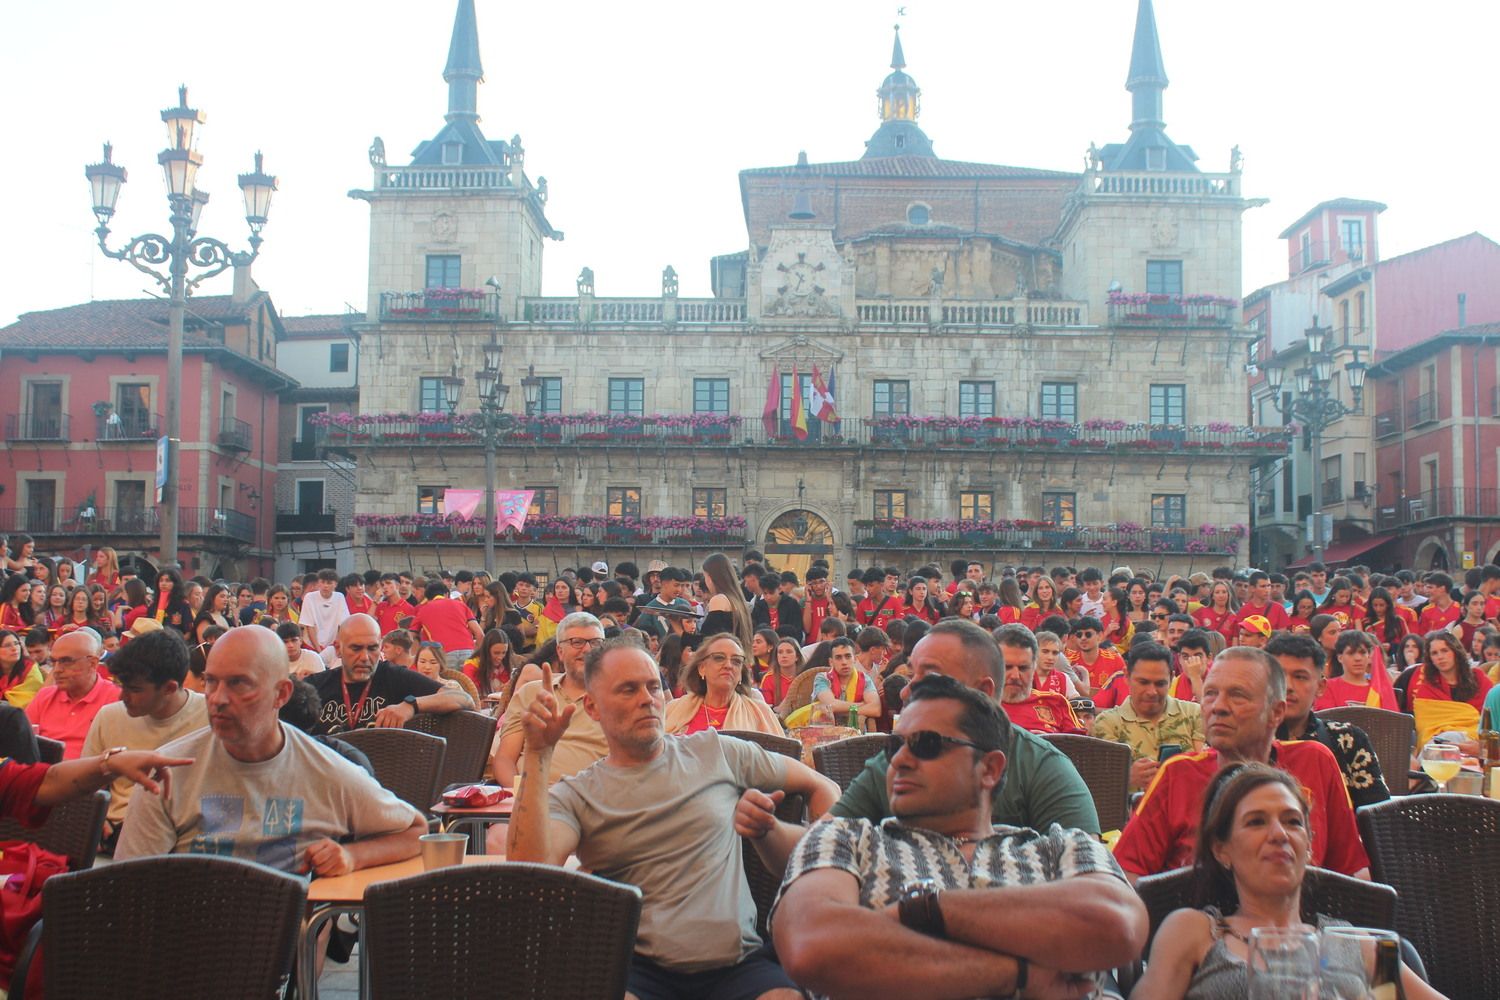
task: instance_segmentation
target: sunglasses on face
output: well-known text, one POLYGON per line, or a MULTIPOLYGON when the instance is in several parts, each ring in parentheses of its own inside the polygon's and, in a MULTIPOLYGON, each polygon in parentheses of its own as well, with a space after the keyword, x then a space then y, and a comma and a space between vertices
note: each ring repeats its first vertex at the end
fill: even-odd
POLYGON ((920 731, 908 734, 892 734, 888 737, 887 750, 887 758, 892 760, 902 748, 906 747, 914 757, 920 760, 933 760, 938 758, 948 749, 955 746, 962 746, 982 751, 986 749, 973 742, 944 735, 934 731, 920 731))
POLYGON ((1165 620, 1169 617, 1166 613, 1153 613, 1148 616, 1153 620, 1165 620))

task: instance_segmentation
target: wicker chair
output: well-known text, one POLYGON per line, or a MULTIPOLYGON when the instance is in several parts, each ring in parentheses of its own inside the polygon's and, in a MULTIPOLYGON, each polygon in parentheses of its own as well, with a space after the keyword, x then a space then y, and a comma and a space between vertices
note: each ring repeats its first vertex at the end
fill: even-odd
MULTIPOLYGON (((288 981, 297 944, 306 894, 306 881, 252 862, 205 855, 169 855, 119 862, 106 867, 54 876, 44 884, 41 935, 47 994, 53 997, 213 997, 217 1000, 261 1000, 278 995, 288 981), (156 955, 193 956, 191 961, 173 962, 169 968, 143 957, 156 955)), ((14 984, 20 989, 26 972, 18 966, 14 984)))
POLYGON ((13 819, 0 820, 0 841, 25 841, 66 856, 70 870, 87 870, 93 866, 99 845, 110 799, 109 791, 100 790, 87 797, 68 801, 53 807, 46 822, 38 827, 28 827, 13 819))
POLYGON ((867 761, 887 749, 888 739, 884 734, 850 737, 813 748, 814 766, 818 771, 839 784, 841 790, 845 790, 863 770, 867 761))
POLYGON ((65 744, 60 741, 37 735, 36 739, 39 753, 38 759, 40 763, 55 764, 62 762, 65 752, 65 744))
POLYGON ((1127 745, 1087 736, 1068 734, 1041 734, 1043 738, 1067 756, 1082 777, 1092 796, 1102 831, 1122 829, 1129 815, 1129 774, 1131 763, 1131 751, 1127 745))
POLYGON ((1419 794, 1401 797, 1363 807, 1356 813, 1362 838, 1371 860, 1374 879, 1394 887, 1399 894, 1396 929, 1414 943, 1431 973, 1432 985, 1449 997, 1500 997, 1500 881, 1495 878, 1494 859, 1500 844, 1500 802, 1471 796, 1419 794))
POLYGON ((782 704, 772 708, 785 710, 777 712, 782 718, 794 711, 810 703, 812 688, 817 676, 820 671, 814 670, 805 670, 792 679, 782 704))
POLYGON ((364 936, 369 958, 371 998, 503 996, 541 1000, 596 1000, 623 996, 643 899, 638 888, 541 864, 510 863, 503 865, 447 868, 371 886, 365 894, 364 936))
MULTIPOLYGON (((768 939, 767 918, 781 883, 781 873, 771 872, 762 862, 751 841, 742 840, 743 861, 747 883, 757 908, 757 929, 763 939, 768 939)), ((800 741, 753 731, 723 731, 721 735, 737 737, 757 744, 772 753, 777 753, 802 761, 802 746, 800 741)), ((776 810, 778 819, 791 823, 803 823, 806 819, 806 802, 801 795, 786 796, 776 810)))
POLYGON ((438 797, 437 785, 446 754, 446 741, 442 738, 406 729, 365 728, 337 734, 337 738, 348 743, 366 754, 374 768, 376 780, 384 787, 426 816, 438 797))
POLYGON ((1317 712, 1318 718, 1349 723, 1364 731, 1370 740, 1387 785, 1393 795, 1406 795, 1410 787, 1407 778, 1415 735, 1413 715, 1365 706, 1341 706, 1317 712))
POLYGON ((471 783, 482 780, 488 767, 491 747, 497 724, 496 718, 472 711, 460 711, 446 714, 419 713, 408 722, 405 728, 447 739, 447 748, 437 785, 440 791, 454 784, 471 783))
POLYGON ((756 743, 767 751, 802 760, 802 744, 798 740, 783 736, 778 736, 755 731, 723 730, 720 735, 735 737, 756 743))

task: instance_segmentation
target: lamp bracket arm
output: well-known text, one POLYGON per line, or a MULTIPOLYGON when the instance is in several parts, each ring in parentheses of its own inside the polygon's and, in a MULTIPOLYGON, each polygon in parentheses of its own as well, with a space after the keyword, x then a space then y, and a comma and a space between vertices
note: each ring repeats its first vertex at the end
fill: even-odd
POLYGON ((169 273, 164 274, 149 265, 165 265, 171 262, 173 240, 158 234, 146 234, 134 237, 120 250, 110 250, 106 241, 109 231, 103 224, 95 230, 101 252, 111 259, 123 260, 154 279, 166 292, 171 293, 171 277, 169 273))

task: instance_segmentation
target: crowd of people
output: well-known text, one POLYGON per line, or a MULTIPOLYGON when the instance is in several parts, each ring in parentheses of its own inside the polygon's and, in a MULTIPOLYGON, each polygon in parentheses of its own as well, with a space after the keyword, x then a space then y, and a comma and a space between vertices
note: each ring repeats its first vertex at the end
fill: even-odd
MULTIPOLYGON (((103 849, 119 858, 188 851, 231 855, 326 876, 416 855, 426 819, 377 784, 367 759, 338 736, 365 727, 404 727, 416 714, 479 710, 496 719, 489 774, 518 795, 502 844, 509 858, 561 864, 574 855, 585 869, 641 887, 645 897, 629 990, 636 998, 718 996, 1091 996, 1107 971, 1141 959, 1148 927, 1134 880, 1191 865, 1213 891, 1162 927, 1135 996, 1237 996, 1249 928, 1297 921, 1301 876, 1309 864, 1368 879, 1354 808, 1384 799, 1409 774, 1384 774, 1364 732, 1318 713, 1350 703, 1413 713, 1418 744, 1441 733, 1474 754, 1482 710, 1500 718, 1500 565, 1469 571, 1459 589, 1447 574, 1330 572, 1316 563, 1292 576, 1228 568, 1159 580, 1130 568, 987 566, 980 562, 851 570, 839 582, 821 561, 801 575, 773 568, 759 552, 709 556, 699 568, 595 562, 542 580, 527 572, 310 574, 284 582, 132 577, 107 548, 84 565, 40 555, 23 535, 0 547, 1 782, 37 797, 37 735, 63 744, 63 760, 96 759, 112 794, 103 849), (885 734, 888 744, 844 790, 808 766, 721 733, 794 734, 811 725, 885 734), (1086 734, 1128 746, 1137 807, 1120 831, 1102 824, 1084 780, 1046 734, 1086 734), (763 942, 743 869, 741 837, 784 883, 763 942), (135 783, 171 762, 177 779, 142 797, 135 783), (787 795, 806 802, 806 825, 776 816, 787 795)), ((1407 996, 1436 996, 1416 981, 1407 996)))

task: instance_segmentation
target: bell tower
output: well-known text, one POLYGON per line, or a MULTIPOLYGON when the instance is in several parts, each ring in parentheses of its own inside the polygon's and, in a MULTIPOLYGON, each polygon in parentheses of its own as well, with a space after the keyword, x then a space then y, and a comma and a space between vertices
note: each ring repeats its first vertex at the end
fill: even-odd
POLYGON ((490 320, 515 318, 518 299, 540 293, 544 240, 564 238, 546 219, 547 179, 530 180, 525 171, 525 151, 519 134, 508 140, 488 140, 479 127, 478 90, 484 78, 474 0, 458 0, 443 78, 448 90, 444 124, 432 139, 418 143, 405 167, 387 162, 384 142, 377 137, 368 152, 374 175, 369 189, 351 191, 349 196, 369 203, 371 211, 367 316, 371 322, 409 322, 433 318, 434 309, 446 316, 475 314, 490 320))

